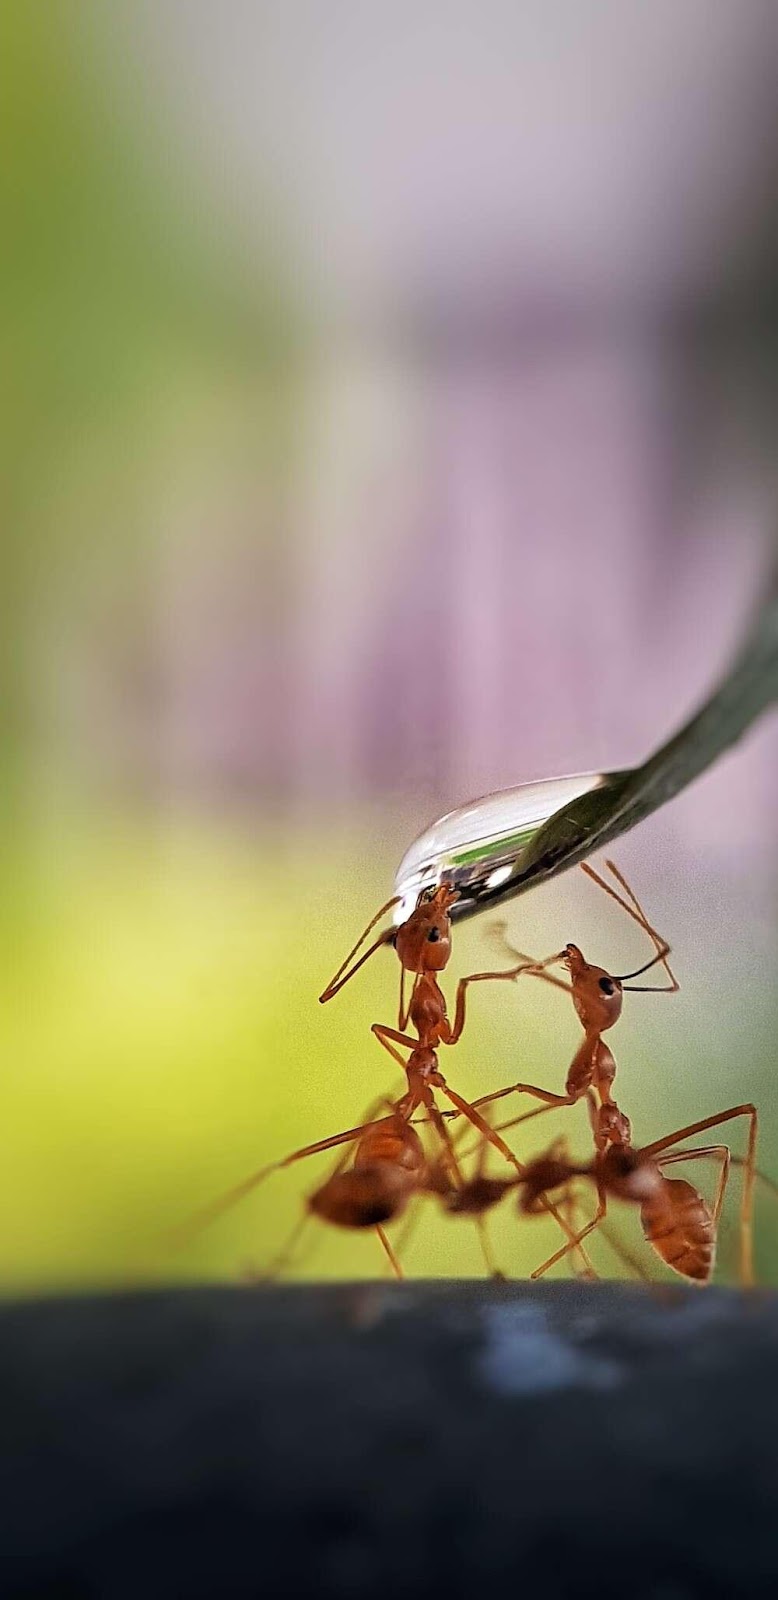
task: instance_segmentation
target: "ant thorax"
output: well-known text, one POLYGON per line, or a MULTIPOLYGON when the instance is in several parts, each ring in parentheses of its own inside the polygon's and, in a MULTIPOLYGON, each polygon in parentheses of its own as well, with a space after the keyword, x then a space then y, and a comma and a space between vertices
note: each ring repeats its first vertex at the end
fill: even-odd
POLYGON ((415 986, 410 1006, 410 1018, 420 1038, 426 1038, 437 1029, 447 1014, 446 1001, 434 975, 430 973, 424 973, 415 986))

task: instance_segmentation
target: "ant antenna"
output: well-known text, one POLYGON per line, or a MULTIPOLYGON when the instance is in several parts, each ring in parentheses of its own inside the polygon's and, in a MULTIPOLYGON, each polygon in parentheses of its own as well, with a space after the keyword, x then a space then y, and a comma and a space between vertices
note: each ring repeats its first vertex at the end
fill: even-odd
MULTIPOLYGON (((630 904, 587 862, 580 863, 581 869, 613 899, 640 925, 653 941, 657 953, 653 960, 629 975, 624 975, 625 980, 637 976, 658 962, 662 963, 670 980, 670 989, 666 992, 677 992, 679 985, 667 959, 670 949, 667 941, 663 939, 649 921, 636 895, 620 870, 612 860, 606 859, 605 865, 629 898, 630 904)), ((642 989, 637 987, 632 992, 654 992, 653 988, 642 989)))
POLYGON ((353 966, 350 971, 345 971, 373 928, 388 911, 400 901, 400 896, 393 896, 380 909, 369 922, 360 937, 320 996, 319 1003, 324 1003, 333 997, 372 955, 378 948, 390 942, 394 935, 394 930, 388 929, 383 932, 353 966))
POLYGON ((610 974, 616 982, 623 983, 648 971, 660 961, 663 960, 662 954, 658 953, 653 958, 631 973, 622 975, 610 974))

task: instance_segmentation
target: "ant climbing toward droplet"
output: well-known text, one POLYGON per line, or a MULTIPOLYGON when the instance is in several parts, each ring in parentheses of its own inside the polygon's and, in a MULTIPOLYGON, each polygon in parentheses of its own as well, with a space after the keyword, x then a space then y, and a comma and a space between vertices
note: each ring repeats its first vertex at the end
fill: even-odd
POLYGON ((533 965, 529 957, 505 971, 471 974, 459 980, 456 995, 454 1023, 449 1022, 445 997, 436 977, 447 965, 452 952, 450 907, 459 899, 459 892, 444 882, 434 890, 422 892, 412 913, 395 929, 386 929, 348 971, 349 964, 375 925, 398 901, 398 896, 387 902, 371 920, 357 942, 319 998, 322 1004, 333 998, 379 948, 393 943, 401 965, 398 1031, 376 1022, 371 1029, 382 1044, 389 1040, 414 1048, 419 1045, 436 1049, 439 1044, 453 1045, 460 1039, 465 1024, 467 988, 474 982, 515 979, 524 965, 533 965), (406 972, 414 975, 407 1009, 405 1001, 406 972), (407 1036, 404 1031, 410 1022, 416 1030, 418 1039, 407 1036))
POLYGON ((624 992, 678 993, 679 984, 668 962, 671 946, 654 930, 630 886, 613 862, 607 860, 606 865, 630 900, 626 900, 586 862, 581 869, 627 912, 647 933, 655 947, 654 957, 630 973, 617 975, 587 962, 578 946, 570 943, 556 955, 536 963, 507 943, 503 924, 495 925, 503 946, 521 959, 516 971, 540 978, 571 995, 585 1036, 569 1067, 563 1096, 523 1081, 481 1097, 474 1104, 478 1109, 514 1094, 526 1094, 543 1102, 542 1107, 501 1125, 509 1128, 549 1110, 577 1104, 591 1088, 596 1090, 603 1111, 602 1128, 613 1122, 622 1141, 630 1126, 613 1100, 612 1089, 617 1063, 602 1036, 620 1019, 624 992), (671 982, 661 985, 635 985, 631 980, 641 976, 659 963, 664 967, 671 982), (546 970, 558 962, 565 965, 570 975, 569 983, 546 970))
MULTIPOLYGON (((413 912, 395 932, 386 929, 352 967, 350 963, 374 926, 397 900, 388 901, 371 921, 320 997, 323 1002, 333 997, 379 947, 393 941, 401 963, 400 1023, 414 1022, 419 1038, 376 1024, 373 1031, 407 1076, 407 1093, 394 1104, 392 1115, 407 1124, 416 1111, 423 1108, 443 1147, 437 1170, 448 1174, 449 1187, 456 1188, 462 1180, 447 1125, 434 1097, 437 1088, 520 1175, 521 1163, 480 1112, 448 1085, 439 1068, 436 1046, 439 1042, 456 1043, 464 1026, 466 989, 471 982, 516 977, 522 965, 507 972, 473 974, 459 981, 454 1026, 448 1023, 445 999, 434 975, 446 966, 451 952, 450 909, 458 894, 445 883, 432 893, 421 894, 413 912), (404 997, 404 972, 415 973, 407 1012, 404 997), (398 1043, 411 1049, 405 1060, 396 1047, 398 1043)), ((357 1197, 365 1188, 364 1169, 374 1164, 365 1153, 368 1143, 348 1172, 339 1171, 308 1201, 308 1211, 344 1226, 377 1226, 368 1207, 361 1222, 357 1197), (354 1200, 353 1221, 347 1221, 345 1208, 354 1200)), ((280 1161, 262 1168, 194 1218, 191 1225, 195 1230, 209 1222, 261 1184, 271 1174, 302 1159, 349 1142, 369 1137, 373 1124, 364 1124, 301 1148, 280 1161)), ((388 1204, 389 1189, 402 1209, 413 1187, 421 1187, 421 1179, 398 1182, 381 1167, 370 1183, 381 1188, 380 1205, 388 1204)), ((548 1207, 569 1240, 574 1236, 572 1228, 550 1202, 548 1207)), ((398 1266, 387 1240, 381 1239, 396 1271, 398 1266)))

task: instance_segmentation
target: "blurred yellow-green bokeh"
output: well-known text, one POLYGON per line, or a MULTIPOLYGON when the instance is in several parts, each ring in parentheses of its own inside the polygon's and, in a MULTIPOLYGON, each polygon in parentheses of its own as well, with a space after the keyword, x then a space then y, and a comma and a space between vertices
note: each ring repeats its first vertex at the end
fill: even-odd
MULTIPOLYGON (((273 1259, 327 1161, 288 1171, 183 1247, 173 1234, 191 1213, 266 1161, 356 1122, 377 1095, 399 1093, 398 1076, 368 1026, 395 1018, 397 963, 383 952, 330 1007, 315 998, 390 887, 403 849, 432 816, 493 787, 566 771, 613 769, 639 759, 687 713, 725 663, 762 580, 771 520, 769 373, 755 325, 770 282, 756 244, 773 147, 764 139, 757 8, 724 4, 700 54, 692 6, 639 8, 552 51, 542 6, 463 8, 461 37, 435 5, 370 26, 354 0, 332 38, 316 5, 126 6, 7 4, 0 20, 4 511, 1 536, 3 1054, 0 1285, 5 1291, 251 1275, 273 1259), (591 79, 611 86, 607 117, 582 89, 591 79), (673 112, 678 141, 652 140, 673 112)), ((681 995, 634 997, 618 1029, 619 1094, 640 1142, 750 1097, 762 1110, 761 1165, 778 1177, 778 1122, 773 1105, 776 732, 767 724, 687 795, 627 840, 619 858, 673 947, 681 995)), ((453 1085, 471 1097, 523 1077, 559 1090, 579 1037, 572 1007, 542 984, 475 993, 465 1038, 443 1065, 453 1085)), ((570 938, 619 971, 645 957, 639 933, 577 873, 514 905, 515 942, 542 957, 570 938)), ((422 1206, 403 1257, 412 1274, 480 1273, 477 1232, 422 1206)), ((291 1274, 368 1276, 386 1269, 375 1240, 310 1227, 291 1274)), ((500 1264, 520 1276, 556 1246, 553 1225, 504 1212, 492 1229, 500 1264)), ((457 931, 450 982, 495 960, 487 929, 457 931)), ((516 1148, 530 1153, 561 1130, 587 1150, 582 1108, 529 1126, 516 1148)), ((778 1213, 759 1196, 756 1258, 762 1278, 777 1280, 778 1213)), ((723 1277, 735 1269, 737 1173, 720 1245, 723 1277)), ((618 1215, 620 1236, 640 1253, 635 1218, 618 1215)), ((598 1269, 621 1270, 602 1240, 598 1269)))

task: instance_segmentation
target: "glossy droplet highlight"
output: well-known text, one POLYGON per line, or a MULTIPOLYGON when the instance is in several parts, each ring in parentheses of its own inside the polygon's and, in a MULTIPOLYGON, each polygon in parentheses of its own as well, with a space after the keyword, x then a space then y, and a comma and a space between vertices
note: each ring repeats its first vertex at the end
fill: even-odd
POLYGON ((454 917, 471 912, 480 901, 492 902, 510 892, 510 881, 520 874, 524 855, 541 826, 568 803, 608 783, 608 775, 587 773, 534 782, 486 795, 444 815, 417 838, 403 857, 395 878, 395 893, 402 897, 393 917, 398 925, 412 912, 420 892, 446 881, 458 889, 461 897, 451 909, 454 917))

